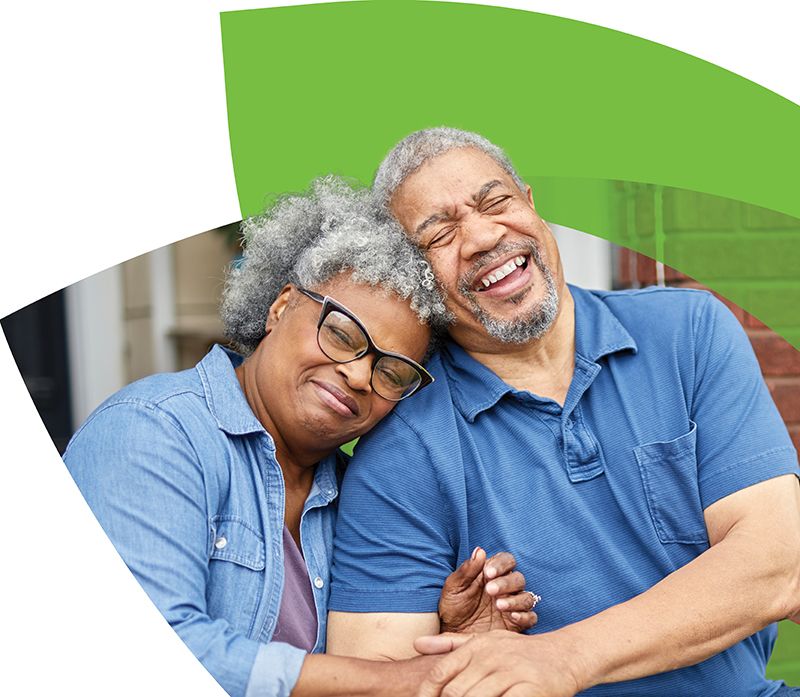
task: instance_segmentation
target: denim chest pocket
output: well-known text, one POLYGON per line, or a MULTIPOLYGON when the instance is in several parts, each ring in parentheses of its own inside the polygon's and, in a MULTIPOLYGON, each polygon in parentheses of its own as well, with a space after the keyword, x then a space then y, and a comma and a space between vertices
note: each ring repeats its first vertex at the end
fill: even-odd
POLYGON ((266 565, 265 540, 254 526, 235 516, 216 515, 210 520, 210 527, 209 582, 207 588, 208 613, 211 617, 225 619, 235 628, 249 635, 252 631, 263 590, 266 565))
POLYGON ((634 448, 635 456, 639 467, 652 520, 659 539, 663 543, 696 544, 707 544, 708 540, 698 483, 696 453, 696 424, 690 421, 690 431, 676 439, 645 444, 634 448))

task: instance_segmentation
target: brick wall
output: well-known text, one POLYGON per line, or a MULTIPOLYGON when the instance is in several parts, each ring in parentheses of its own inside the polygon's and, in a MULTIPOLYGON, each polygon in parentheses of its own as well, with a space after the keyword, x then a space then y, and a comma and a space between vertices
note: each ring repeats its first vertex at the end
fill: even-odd
MULTIPOLYGON (((716 290, 754 314, 800 350, 800 219, 748 204, 702 193, 661 186, 627 182, 618 184, 617 191, 620 203, 614 222, 614 241, 651 257, 659 259, 716 290)), ((749 329, 764 329, 758 323, 747 319, 749 329)), ((650 273, 642 262, 642 274, 650 273)))
MULTIPOLYGON (((730 308, 746 330, 754 349, 769 389, 792 437, 795 446, 800 452, 800 352, 753 316, 719 294, 714 294, 730 308)), ((668 286, 710 289, 670 267, 658 265, 653 259, 624 248, 618 248, 615 266, 615 287, 624 288, 653 285, 662 280, 668 286)))

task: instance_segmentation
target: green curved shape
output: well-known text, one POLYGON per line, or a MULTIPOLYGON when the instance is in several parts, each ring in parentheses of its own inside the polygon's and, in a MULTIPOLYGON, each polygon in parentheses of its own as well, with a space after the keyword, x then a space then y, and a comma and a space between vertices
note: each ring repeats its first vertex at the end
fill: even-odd
POLYGON ((800 106, 722 68, 670 48, 631 35, 572 20, 520 10, 436 2, 361 2, 277 8, 224 13, 221 20, 232 156, 242 214, 260 211, 270 193, 304 189, 313 177, 333 171, 369 182, 377 163, 395 142, 415 129, 444 124, 478 131, 505 148, 536 189, 537 204, 548 218, 639 249, 713 286, 800 346, 797 280, 783 278, 785 259, 797 253, 798 231, 762 229, 763 245, 737 245, 745 230, 735 229, 716 236, 719 254, 686 252, 689 232, 660 236, 651 243, 619 229, 610 209, 620 194, 607 182, 645 183, 724 198, 799 218, 800 106), (778 275, 740 284, 733 272, 754 263, 778 275), (732 276, 721 278, 713 269, 725 256, 732 276), (609 192, 611 203, 601 200, 603 191, 609 192), (790 303, 784 281, 792 287, 790 303))
POLYGON ((571 177, 547 177, 531 175, 524 178, 532 184, 538 212, 547 220, 590 233, 659 260, 711 288, 749 312, 800 349, 800 219, 746 203, 708 194, 676 188, 630 182, 571 177))

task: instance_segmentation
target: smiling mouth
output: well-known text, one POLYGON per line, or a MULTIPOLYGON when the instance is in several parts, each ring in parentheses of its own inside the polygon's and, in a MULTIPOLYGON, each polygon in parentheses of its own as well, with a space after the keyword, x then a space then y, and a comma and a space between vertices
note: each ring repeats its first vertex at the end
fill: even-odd
POLYGON ((502 263, 492 266, 487 270, 476 276, 475 280, 470 285, 470 291, 498 297, 517 292, 527 284, 531 276, 529 270, 531 258, 529 253, 515 255, 502 263))
POLYGON ((350 418, 359 416, 360 411, 357 402, 351 397, 335 386, 327 382, 311 380, 321 401, 335 412, 342 416, 350 418))

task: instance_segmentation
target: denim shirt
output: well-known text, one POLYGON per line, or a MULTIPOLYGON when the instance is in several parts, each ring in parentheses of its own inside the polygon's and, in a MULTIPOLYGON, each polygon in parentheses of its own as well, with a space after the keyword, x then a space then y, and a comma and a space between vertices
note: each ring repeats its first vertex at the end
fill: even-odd
MULTIPOLYGON (((94 514, 141 585, 184 642, 228 693, 237 697, 289 695, 298 677, 306 652, 287 644, 270 641, 277 623, 284 581, 283 546, 285 487, 273 440, 249 408, 234 371, 243 358, 217 345, 194 369, 172 374, 155 375, 127 386, 98 407, 74 436, 63 456, 68 468, 94 514)), ((338 495, 335 453, 319 464, 301 517, 301 542, 316 605, 318 633, 314 652, 324 651, 335 508, 332 504, 338 495)))

